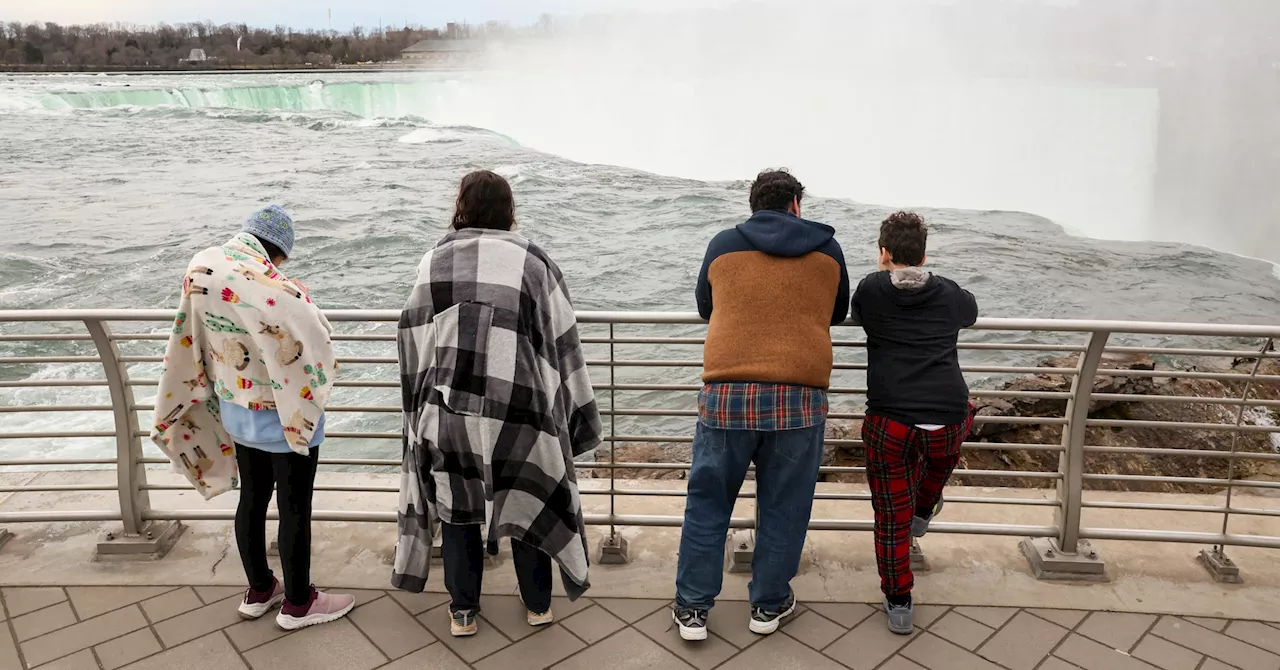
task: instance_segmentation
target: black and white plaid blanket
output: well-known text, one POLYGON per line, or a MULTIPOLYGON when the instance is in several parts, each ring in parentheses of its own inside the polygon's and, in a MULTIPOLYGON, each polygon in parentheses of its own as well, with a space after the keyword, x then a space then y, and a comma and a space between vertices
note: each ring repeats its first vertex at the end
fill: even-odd
POLYGON ((449 232, 422 260, 416 284, 400 319, 398 337, 405 430, 397 549, 392 585, 408 591, 422 592, 427 578, 435 519, 454 524, 486 524, 491 549, 501 537, 515 537, 544 551, 559 563, 567 592, 575 598, 589 587, 587 546, 573 458, 597 447, 601 440, 601 424, 578 335, 575 315, 560 270, 541 249, 516 233, 476 229, 449 232))

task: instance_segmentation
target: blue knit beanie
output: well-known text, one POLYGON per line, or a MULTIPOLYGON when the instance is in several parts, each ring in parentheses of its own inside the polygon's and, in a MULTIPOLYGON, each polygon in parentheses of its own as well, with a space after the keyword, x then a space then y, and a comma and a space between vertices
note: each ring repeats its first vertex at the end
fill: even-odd
POLYGON ((279 206, 272 205, 255 212, 247 218, 243 226, 241 232, 252 234, 260 240, 272 243, 280 249, 287 257, 291 256, 294 243, 294 233, 293 222, 289 214, 279 206))

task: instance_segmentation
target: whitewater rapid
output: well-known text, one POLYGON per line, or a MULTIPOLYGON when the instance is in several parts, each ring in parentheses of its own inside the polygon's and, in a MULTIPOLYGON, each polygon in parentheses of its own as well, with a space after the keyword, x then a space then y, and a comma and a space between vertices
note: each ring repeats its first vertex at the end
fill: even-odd
MULTIPOLYGON (((703 180, 742 180, 764 167, 786 166, 798 173, 815 194, 904 207, 930 206, 1034 212, 1090 237, 1135 240, 1149 239, 1158 101, 1154 90, 1050 85, 989 80, 902 82, 871 78, 808 82, 810 101, 758 105, 737 94, 751 82, 699 73, 679 73, 666 80, 625 77, 522 76, 500 71, 450 74, 328 74, 155 77, 77 77, 28 82, 18 97, 10 87, 0 87, 0 109, 24 108, 51 111, 194 110, 347 115, 356 123, 396 120, 422 126, 482 128, 514 139, 526 146, 583 162, 625 166, 664 175, 703 180)), ((430 133, 418 133, 403 140, 414 143, 430 133)))

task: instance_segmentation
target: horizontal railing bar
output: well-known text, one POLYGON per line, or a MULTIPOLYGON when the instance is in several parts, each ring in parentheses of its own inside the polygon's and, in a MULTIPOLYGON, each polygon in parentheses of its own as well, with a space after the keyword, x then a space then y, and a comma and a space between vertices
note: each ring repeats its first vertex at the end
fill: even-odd
MULTIPOLYGON (((1100 320, 982 318, 973 326, 971 330, 1000 331, 1076 333, 1106 332, 1128 334, 1210 336, 1249 339, 1280 338, 1280 325, 1265 326, 1100 320)), ((169 309, 45 309, 41 310, 0 310, 0 322, 78 322, 88 320, 116 322, 172 322, 175 312, 169 309)), ((584 311, 577 314, 579 323, 589 324, 698 325, 706 323, 697 314, 688 312, 644 312, 584 311)), ((331 322, 372 322, 397 323, 401 314, 398 310, 328 310, 324 313, 331 322)), ((847 327, 857 326, 850 320, 842 326, 847 327)))
POLYGON ((164 357, 160 355, 123 355, 118 358, 121 363, 158 363, 163 362, 164 357))
MULTIPOLYGON (((930 525, 930 532, 979 535, 1047 537, 1055 535, 1058 529, 1051 526, 1042 526, 936 522, 930 525)), ((629 515, 583 515, 586 525, 607 525, 661 527, 680 527, 683 521, 683 516, 629 515)), ((148 509, 142 512, 143 520, 175 520, 188 521, 211 520, 234 520, 236 510, 189 509, 181 510, 148 509)), ((315 521, 367 522, 393 523, 397 521, 396 513, 337 510, 314 510, 311 517, 315 521)), ((813 519, 810 523, 809 530, 868 531, 873 529, 874 521, 868 521, 813 519)), ((731 528, 752 528, 756 522, 751 518, 733 518, 730 522, 731 528)), ((278 511, 273 507, 268 512, 267 519, 278 520, 278 511)), ((0 522, 6 520, 0 515, 0 522)))
MULTIPOLYGON (((73 492, 80 491, 84 492, 113 491, 118 491, 118 486, 87 484, 35 484, 31 485, 0 485, 0 493, 23 493, 46 492, 73 492)), ((189 490, 189 485, 182 488, 189 490)))
MULTIPOLYGON (((159 509, 147 509, 142 511, 142 519, 147 520, 212 521, 230 521, 235 519, 236 510, 200 509, 171 510, 159 509)), ((393 523, 397 521, 397 514, 393 511, 313 510, 311 517, 313 521, 368 522, 393 523)), ((279 520, 278 510, 273 504, 266 515, 269 520, 279 520)))
POLYGON ((115 407, 108 405, 0 405, 0 414, 21 414, 32 413, 32 411, 114 411, 115 407))
POLYGON ((584 344, 625 344, 632 345, 636 344, 663 345, 705 345, 705 338, 685 337, 582 337, 580 341, 584 344))
MULTIPOLYGON (((398 486, 380 485, 365 485, 353 484, 349 485, 317 484, 313 487, 315 491, 339 492, 386 493, 396 493, 400 490, 398 486)), ((139 487, 143 490, 162 491, 189 491, 192 487, 188 484, 149 484, 139 487)))
MULTIPOLYGON (((1259 355, 1259 350, 1225 350, 1182 348, 1138 347, 1118 346, 1120 347, 1108 347, 1103 351, 1114 354, 1143 354, 1178 356, 1221 357, 1244 358, 1256 359, 1259 355)), ((1262 357, 1267 358, 1280 358, 1280 352, 1268 352, 1262 357)))
POLYGON ((28 342, 51 341, 92 341, 92 338, 86 334, 31 334, 27 335, 17 334, 9 334, 7 335, 0 335, 0 342, 28 342))
POLYGON ((50 387, 82 387, 107 386, 106 380, 92 379, 73 379, 69 380, 34 380, 0 381, 0 388, 27 388, 50 387))
POLYGON ((97 356, 29 356, 27 357, 0 357, 0 365, 26 365, 43 364, 66 363, 101 363, 101 358, 97 356))
MULTIPOLYGON (((961 371, 971 373, 1023 375, 1046 375, 1073 376, 1079 373, 1073 368, 999 366, 962 366, 961 371)), ((656 360, 616 359, 612 361, 605 359, 591 359, 586 361, 586 365, 594 367, 655 367, 676 368, 683 367, 700 368, 704 366, 701 360, 656 360)), ((866 371, 868 366, 864 364, 856 364, 836 363, 831 367, 836 371, 866 371)))
MULTIPOLYGON (((1036 499, 965 497, 948 496, 945 501, 949 504, 966 504, 1059 507, 1060 503, 1054 500, 1036 499)), ((671 490, 661 489, 603 489, 581 488, 581 495, 593 495, 598 496, 607 495, 619 497, 687 497, 687 491, 676 489, 671 490)), ((872 500, 871 493, 830 493, 818 492, 813 495, 813 500, 844 501, 859 501, 868 502, 872 500)), ((737 500, 754 500, 758 495, 753 491, 740 491, 737 500)), ((587 479, 582 481, 604 481, 587 479)))
POLYGON ((1205 450, 1134 447, 1084 446, 1085 453, 1097 453, 1128 454, 1150 456, 1171 456, 1195 458, 1213 458, 1247 460, 1280 460, 1280 453, 1236 452, 1205 450))
MULTIPOLYGON (((1080 528, 1080 538, 1094 540, 1140 541, 1194 544, 1238 546, 1275 549, 1280 547, 1280 537, 1177 531, 1117 529, 1110 528, 1080 528)), ((930 531, 934 530, 931 524, 930 531)))
MULTIPOLYGON (((402 461, 398 459, 339 458, 329 459, 323 458, 319 460, 319 465, 324 466, 328 465, 351 466, 392 467, 400 468, 402 461)), ((140 463, 151 465, 169 465, 170 461, 165 458, 157 458, 147 457, 138 459, 140 463)))
POLYGON ((0 512, 0 524, 21 523, 45 523, 95 521, 121 521, 121 512, 114 510, 66 510, 64 511, 40 511, 0 512))
POLYGON ((1280 376, 1274 375, 1263 375, 1251 376, 1243 374, 1220 373, 1174 370, 1125 370, 1107 369, 1098 371, 1097 376, 1102 377, 1155 378, 1167 378, 1190 379, 1244 383, 1252 379, 1256 382, 1280 383, 1280 376))
POLYGON ((1280 516, 1280 510, 1215 506, 1187 505, 1174 505, 1155 503, 1121 502, 1117 501, 1083 501, 1082 506, 1086 508, 1144 511, 1156 511, 1221 514, 1226 513, 1253 516, 1280 516))
POLYGON ((98 405, 81 405, 77 406, 71 405, 64 406, 52 405, 20 405, 16 406, 8 405, 0 406, 0 413, 20 413, 43 412, 84 412, 113 411, 113 407, 109 405, 104 406, 98 405))
POLYGON ((20 432, 0 433, 0 440, 9 439, 42 439, 65 438, 85 438, 116 437, 115 431, 78 431, 54 432, 20 432))
POLYGON ((399 459, 373 459, 351 458, 341 458, 329 459, 321 458, 318 464, 323 465, 369 466, 384 467, 400 467, 403 462, 399 459))
POLYGON ((1255 407, 1280 407, 1280 400, 1229 398, 1189 396, 1178 396, 1127 394, 1094 393, 1090 396, 1092 400, 1104 400, 1116 402, 1141 403, 1145 402, 1156 403, 1176 403, 1221 405, 1255 407))
POLYGON ((1085 481, 1132 482, 1195 485, 1230 488, 1247 488, 1280 489, 1280 482, 1276 482, 1249 480, 1231 480, 1214 478, 1174 477, 1144 475, 1102 474, 1086 473, 1082 475, 1085 481))
MULTIPOLYGON (((1118 346, 1105 348, 1105 352, 1112 354, 1258 358, 1259 352, 1255 350, 1231 350, 1151 347, 1118 346)), ((1077 345, 969 342, 960 342, 957 347, 962 350, 1001 351, 1057 352, 1072 353, 1082 352, 1085 347, 1077 345)), ((705 344, 705 338, 691 337, 585 337, 581 338, 582 344, 661 345, 697 346, 705 344)), ((0 342, 55 341, 91 341, 89 335, 69 334, 33 334, 29 335, 0 335, 0 342)), ((395 334, 333 334, 331 340, 353 342, 396 342, 395 334)), ((112 339, 123 342, 136 341, 166 341, 170 335, 162 333, 115 334, 112 339)), ((832 345, 837 348, 866 348, 865 340, 833 340, 832 345)), ((1263 358, 1274 359, 1280 358, 1280 352, 1267 352, 1263 358)))
MULTIPOLYGON (((85 458, 63 459, 50 459, 0 460, 0 467, 52 466, 79 465, 117 465, 117 458, 85 458)), ((163 463, 169 463, 166 459, 163 463)))
POLYGON ((1164 421, 1128 420, 1102 419, 1090 419, 1086 421, 1086 426, 1097 427, 1122 428, 1136 428, 1192 430, 1257 433, 1280 433, 1280 426, 1244 425, 1204 423, 1164 421))

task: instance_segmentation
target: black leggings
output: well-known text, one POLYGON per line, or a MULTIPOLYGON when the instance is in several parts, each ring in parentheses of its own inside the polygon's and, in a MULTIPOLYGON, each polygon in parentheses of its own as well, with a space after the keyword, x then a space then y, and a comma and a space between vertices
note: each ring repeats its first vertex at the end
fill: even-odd
POLYGON ((286 597, 291 604, 305 606, 311 597, 310 567, 312 498, 320 448, 311 448, 309 457, 294 453, 278 454, 236 445, 240 482, 240 497, 236 518, 235 529, 241 560, 251 588, 258 592, 271 589, 274 577, 267 560, 266 521, 273 490, 278 490, 277 507, 279 511, 279 551, 283 568, 286 597))
MULTIPOLYGON (((451 597, 451 612, 479 611, 484 565, 484 546, 479 525, 457 525, 442 523, 442 549, 446 587, 451 597)), ((529 610, 541 615, 550 609, 552 598, 552 560, 547 554, 519 540, 511 539, 511 546, 514 565, 523 602, 529 610)))

